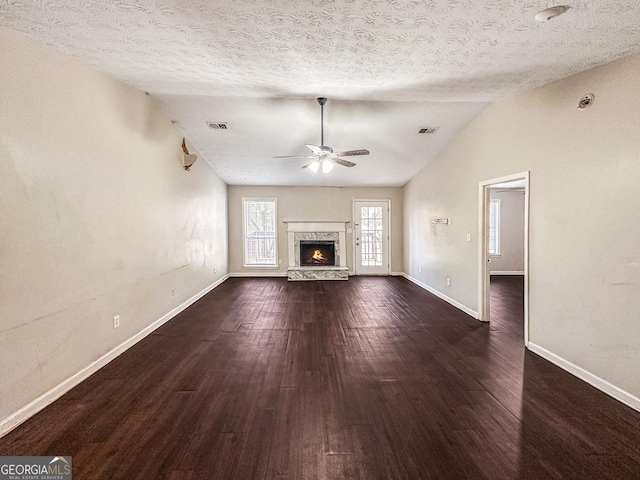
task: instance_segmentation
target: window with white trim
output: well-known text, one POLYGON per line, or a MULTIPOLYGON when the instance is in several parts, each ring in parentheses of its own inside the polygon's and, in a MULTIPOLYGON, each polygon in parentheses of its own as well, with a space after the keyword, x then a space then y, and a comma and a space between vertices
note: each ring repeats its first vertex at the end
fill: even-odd
POLYGON ((500 199, 491 199, 489 207, 489 254, 497 256, 500 255, 500 199))
POLYGON ((275 198, 243 198, 243 227, 244 259, 243 263, 245 267, 277 267, 277 203, 275 198))

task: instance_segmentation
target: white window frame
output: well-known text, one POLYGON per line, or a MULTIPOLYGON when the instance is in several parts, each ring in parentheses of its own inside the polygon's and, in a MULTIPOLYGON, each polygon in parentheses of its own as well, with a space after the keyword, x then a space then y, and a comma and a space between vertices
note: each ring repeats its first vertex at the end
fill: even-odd
POLYGON ((255 197, 242 197, 242 218, 243 240, 243 268, 278 268, 278 224, 277 220, 278 216, 277 202, 277 198, 255 197), (273 203, 275 210, 273 229, 274 256, 272 262, 256 263, 249 263, 252 259, 248 258, 248 247, 247 226, 247 207, 249 203, 255 203, 257 202, 266 202, 273 203))
POLYGON ((501 214, 501 208, 500 199, 490 199, 489 218, 489 235, 488 248, 490 256, 501 256, 500 244, 501 226, 500 220, 501 214))

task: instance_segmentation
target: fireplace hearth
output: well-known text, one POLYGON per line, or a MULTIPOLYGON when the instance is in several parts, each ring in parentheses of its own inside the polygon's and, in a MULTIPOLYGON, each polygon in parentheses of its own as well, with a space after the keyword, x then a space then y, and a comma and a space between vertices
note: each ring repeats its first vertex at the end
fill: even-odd
POLYGON ((329 266, 335 266, 335 241, 331 240, 300 240, 300 266, 318 267, 329 266))

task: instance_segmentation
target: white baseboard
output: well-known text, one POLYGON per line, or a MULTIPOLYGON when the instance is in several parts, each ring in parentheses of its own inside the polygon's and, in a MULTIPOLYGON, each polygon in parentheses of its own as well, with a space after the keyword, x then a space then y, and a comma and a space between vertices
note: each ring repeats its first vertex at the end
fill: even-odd
POLYGON ((195 295, 154 322, 132 337, 116 347, 75 374, 65 380, 0 422, 0 438, 49 405, 104 366, 180 313, 228 279, 229 275, 225 276, 195 295))
POLYGON ((539 355, 554 364, 598 389, 633 409, 640 412, 640 399, 588 371, 555 354, 544 348, 530 341, 528 347, 531 351, 539 355))
POLYGON ((490 275, 505 275, 522 276, 524 275, 524 271, 492 271, 491 270, 490 275))
POLYGON ((270 278, 277 277, 287 277, 287 272, 273 271, 253 271, 249 272, 233 272, 229 273, 229 277, 243 277, 241 278, 250 277, 270 278))
POLYGON ((476 319, 480 318, 479 317, 479 313, 471 309, 451 298, 418 280, 405 273, 402 273, 402 276, 417 285, 449 303, 459 309, 476 319))
POLYGON ((404 276, 406 275, 402 272, 391 272, 391 276, 404 276))

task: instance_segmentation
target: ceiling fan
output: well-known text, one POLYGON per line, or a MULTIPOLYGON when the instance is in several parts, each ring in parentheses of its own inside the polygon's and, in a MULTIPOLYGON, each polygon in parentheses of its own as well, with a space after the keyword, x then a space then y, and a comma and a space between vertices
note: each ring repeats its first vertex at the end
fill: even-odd
POLYGON ((317 100, 321 108, 321 145, 319 146, 306 144, 311 151, 311 155, 277 156, 272 158, 299 158, 312 159, 314 160, 301 168, 309 168, 316 173, 320 167, 323 173, 327 173, 331 171, 335 163, 347 167, 354 167, 356 163, 343 159, 342 157, 366 155, 370 153, 367 149, 362 149, 339 152, 334 152, 332 148, 324 145, 323 136, 324 131, 323 126, 323 109, 328 99, 320 96, 317 100))

